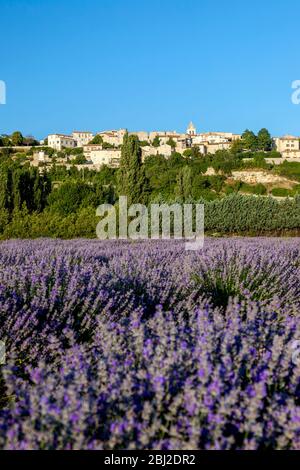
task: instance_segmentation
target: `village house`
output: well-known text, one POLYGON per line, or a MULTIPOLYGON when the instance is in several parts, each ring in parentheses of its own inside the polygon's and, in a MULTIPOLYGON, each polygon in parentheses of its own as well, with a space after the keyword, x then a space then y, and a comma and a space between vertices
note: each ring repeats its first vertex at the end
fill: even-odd
POLYGON ((285 135, 285 136, 277 138, 274 139, 274 142, 276 150, 281 153, 283 158, 300 157, 300 141, 299 137, 297 137, 289 135, 285 135))
POLYGON ((52 134, 48 135, 48 146, 58 151, 60 151, 64 148, 70 148, 70 149, 74 148, 78 145, 77 144, 73 137, 67 135, 61 134, 52 134))
POLYGON ((82 147, 87 144, 92 140, 94 136, 93 133, 85 131, 73 131, 72 134, 73 139, 76 141, 77 145, 77 147, 82 147))
POLYGON ((166 144, 163 144, 158 147, 148 146, 143 146, 142 149, 142 160, 144 161, 146 157, 150 156, 151 155, 162 155, 167 158, 171 156, 173 150, 171 146, 166 144))
POLYGON ((122 145, 124 136, 125 135, 127 130, 125 129, 118 129, 120 130, 116 130, 102 131, 95 134, 101 136, 104 142, 108 143, 117 147, 118 146, 122 145))
POLYGON ((101 145, 90 144, 83 147, 83 152, 86 159, 91 162, 96 166, 106 165, 112 167, 119 167, 120 163, 121 154, 121 150, 117 149, 103 149, 101 145))
POLYGON ((83 146, 83 153, 86 160, 91 161, 91 158, 92 152, 101 151, 102 151, 102 145, 100 144, 89 144, 83 146))
POLYGON ((189 144, 192 146, 198 146, 200 153, 205 154, 213 154, 220 150, 226 150, 230 149, 233 141, 242 139, 240 134, 236 134, 225 132, 209 132, 205 133, 196 134, 190 134, 191 143, 189 144))
POLYGON ((157 136, 159 139, 161 144, 165 144, 168 140, 172 139, 175 143, 176 142, 182 139, 186 139, 186 134, 178 133, 175 131, 153 131, 149 133, 149 141, 152 142, 157 136))

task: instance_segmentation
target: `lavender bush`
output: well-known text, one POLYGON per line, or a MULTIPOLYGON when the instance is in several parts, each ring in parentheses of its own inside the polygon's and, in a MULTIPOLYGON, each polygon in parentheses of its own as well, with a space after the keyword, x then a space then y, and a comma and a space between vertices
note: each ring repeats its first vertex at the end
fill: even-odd
POLYGON ((252 239, 206 240, 204 250, 197 252, 185 252, 182 242, 107 242, 76 240, 68 242, 50 240, 2 242, 0 246, 0 339, 6 343, 7 364, 1 367, 0 394, 0 448, 8 449, 300 449, 300 355, 295 348, 300 337, 299 305, 300 301, 300 244, 298 240, 252 239))

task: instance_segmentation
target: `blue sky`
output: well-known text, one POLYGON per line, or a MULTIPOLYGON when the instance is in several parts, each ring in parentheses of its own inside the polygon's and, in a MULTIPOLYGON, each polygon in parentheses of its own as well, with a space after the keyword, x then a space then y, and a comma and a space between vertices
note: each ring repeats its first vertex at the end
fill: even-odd
POLYGON ((131 130, 159 130, 164 129, 184 131, 189 121, 193 121, 199 131, 218 130, 240 132, 247 128, 255 130, 266 126, 274 135, 288 133, 300 135, 300 107, 291 103, 291 82, 300 78, 299 30, 300 2, 296 0, 270 0, 245 2, 229 0, 139 0, 69 0, 0 0, 1 28, 0 80, 7 82, 7 105, 0 105, 0 133, 9 133, 17 129, 41 138, 50 133, 77 130, 98 130, 126 127, 131 130))

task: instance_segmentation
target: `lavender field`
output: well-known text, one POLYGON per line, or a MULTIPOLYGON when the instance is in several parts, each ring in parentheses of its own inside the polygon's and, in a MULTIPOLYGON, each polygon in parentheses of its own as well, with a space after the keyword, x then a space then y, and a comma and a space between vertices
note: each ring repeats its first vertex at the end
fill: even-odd
POLYGON ((0 449, 300 449, 300 240, 254 239, 206 239, 204 250, 197 252, 185 252, 182 242, 105 242, 81 240, 65 241, 48 240, 3 242, 0 246, 0 339, 6 343, 6 364, 1 366, 0 391, 0 449))

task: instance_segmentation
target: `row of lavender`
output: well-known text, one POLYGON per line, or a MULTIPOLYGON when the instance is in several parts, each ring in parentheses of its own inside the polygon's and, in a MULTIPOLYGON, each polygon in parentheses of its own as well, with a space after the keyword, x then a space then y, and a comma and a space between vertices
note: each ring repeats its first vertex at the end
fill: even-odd
POLYGON ((206 240, 204 249, 198 252, 185 252, 183 243, 159 242, 124 243, 78 240, 67 242, 50 240, 5 242, 0 245, 0 340, 5 341, 7 350, 7 364, 1 368, 0 397, 0 447, 8 449, 215 449, 300 448, 300 358, 297 353, 300 336, 299 306, 300 302, 300 241, 234 239, 228 240, 206 240))

